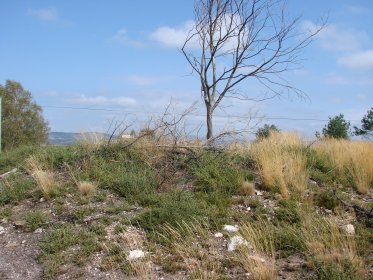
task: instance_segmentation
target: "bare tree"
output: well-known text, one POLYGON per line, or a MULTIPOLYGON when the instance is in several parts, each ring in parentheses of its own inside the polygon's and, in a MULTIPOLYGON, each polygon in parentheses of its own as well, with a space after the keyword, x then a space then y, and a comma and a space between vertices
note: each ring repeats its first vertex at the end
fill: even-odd
POLYGON ((213 126, 212 119, 214 111, 220 104, 224 97, 231 97, 243 100, 251 100, 260 101, 286 93, 293 92, 302 97, 303 92, 292 85, 281 75, 299 64, 299 55, 302 49, 308 45, 312 39, 321 29, 323 25, 307 33, 302 33, 297 29, 300 17, 288 21, 285 17, 284 3, 280 0, 195 0, 195 25, 187 37, 181 50, 193 70, 197 74, 201 84, 201 94, 204 100, 207 115, 207 140, 213 139, 213 126), (239 90, 238 85, 250 77, 254 78, 265 87, 267 91, 265 95, 260 96, 256 93, 249 94, 245 91, 239 90))

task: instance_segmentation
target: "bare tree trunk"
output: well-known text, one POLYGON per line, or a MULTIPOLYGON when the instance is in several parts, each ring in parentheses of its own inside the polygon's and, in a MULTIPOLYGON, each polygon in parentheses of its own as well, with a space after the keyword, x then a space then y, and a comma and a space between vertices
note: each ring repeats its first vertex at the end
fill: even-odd
POLYGON ((211 107, 211 106, 206 105, 208 106, 206 106, 207 110, 207 140, 210 140, 213 136, 213 130, 212 115, 213 111, 211 107))

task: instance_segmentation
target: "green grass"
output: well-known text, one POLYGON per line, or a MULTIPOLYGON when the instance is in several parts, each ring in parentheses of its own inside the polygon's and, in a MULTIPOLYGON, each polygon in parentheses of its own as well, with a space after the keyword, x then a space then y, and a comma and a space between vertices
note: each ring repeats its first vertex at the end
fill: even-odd
POLYGON ((37 186, 33 178, 27 176, 20 174, 22 175, 10 175, 7 179, 0 182, 0 206, 3 205, 20 202, 25 199, 30 198, 34 196, 38 196, 38 192, 40 193, 37 188, 37 186))
POLYGON ((37 211, 30 212, 25 215, 26 229, 30 231, 34 231, 37 229, 42 227, 48 220, 48 215, 44 212, 40 210, 35 210, 37 211))

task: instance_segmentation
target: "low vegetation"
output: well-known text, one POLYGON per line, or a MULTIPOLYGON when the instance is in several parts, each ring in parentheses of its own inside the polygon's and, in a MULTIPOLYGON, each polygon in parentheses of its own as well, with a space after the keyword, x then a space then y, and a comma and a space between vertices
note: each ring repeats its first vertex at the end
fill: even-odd
POLYGON ((295 133, 272 132, 250 144, 237 143, 228 147, 208 148, 197 145, 172 145, 163 138, 161 146, 155 137, 144 137, 133 143, 126 140, 109 143, 84 141, 75 146, 25 147, 3 153, 0 159, 2 174, 17 167, 17 171, 0 180, 0 221, 7 234, 35 234, 38 239, 37 244, 40 253, 37 260, 43 271, 43 277, 47 279, 84 277, 96 280, 107 274, 120 278, 154 279, 162 277, 166 279, 317 279, 368 279, 372 269, 373 236, 372 231, 373 146, 370 142, 324 139, 310 145, 301 140, 295 133))

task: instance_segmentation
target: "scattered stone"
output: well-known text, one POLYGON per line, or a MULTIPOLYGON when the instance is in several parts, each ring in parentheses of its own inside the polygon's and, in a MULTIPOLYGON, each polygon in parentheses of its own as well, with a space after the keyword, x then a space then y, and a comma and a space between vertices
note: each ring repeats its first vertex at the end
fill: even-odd
POLYGON ((5 232, 5 228, 1 226, 0 227, 0 235, 1 235, 5 232))
POLYGON ((40 228, 37 229, 33 232, 36 233, 43 233, 44 231, 44 229, 40 228))
POLYGON ((224 225, 223 230, 230 232, 236 232, 240 229, 239 228, 237 225, 231 226, 233 225, 224 225))
POLYGON ((309 184, 316 186, 319 184, 315 181, 311 179, 309 179, 308 183, 309 181, 309 184))
POLYGON ((333 211, 329 209, 326 209, 324 210, 326 214, 332 214, 333 212, 333 211))
POLYGON ((141 258, 142 258, 146 255, 145 254, 142 250, 134 250, 130 251, 128 256, 128 260, 135 260, 141 258))
POLYGON ((257 196, 262 196, 263 194, 264 193, 258 190, 256 190, 255 193, 257 196))
POLYGON ((26 240, 22 240, 22 242, 20 243, 25 244, 26 242, 26 240))
POLYGON ((234 251, 236 250, 238 246, 247 246, 250 244, 247 241, 240 236, 239 235, 235 235, 237 236, 234 236, 229 240, 228 245, 227 247, 228 251, 234 251))
POLYGON ((219 232, 217 232, 217 234, 216 232, 214 236, 217 238, 222 238, 223 236, 223 234, 219 232))
POLYGON ((356 234, 355 233, 355 229, 353 225, 352 224, 348 224, 344 226, 345 231, 349 234, 352 235, 356 234))

